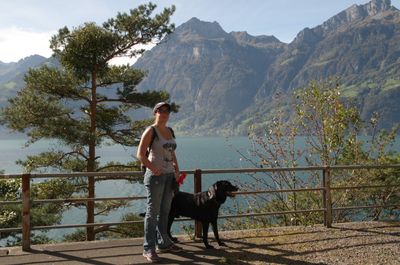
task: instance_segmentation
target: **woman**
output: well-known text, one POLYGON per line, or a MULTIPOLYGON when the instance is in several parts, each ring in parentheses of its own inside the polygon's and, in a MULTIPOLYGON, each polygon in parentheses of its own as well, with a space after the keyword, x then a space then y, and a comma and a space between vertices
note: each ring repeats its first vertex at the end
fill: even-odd
POLYGON ((157 262, 159 258, 156 252, 163 252, 167 251, 178 252, 183 249, 173 243, 168 236, 167 230, 168 216, 173 195, 173 183, 179 175, 179 168, 175 153, 176 143, 171 130, 167 125, 172 106, 164 101, 156 104, 153 110, 153 114, 155 117, 155 121, 153 125, 145 130, 140 141, 137 153, 137 157, 146 168, 144 179, 147 195, 147 206, 144 224, 144 248, 143 255, 149 262, 157 262), (146 152, 150 146, 149 158, 146 156, 146 152), (153 133, 156 133, 156 137, 153 137, 153 133))

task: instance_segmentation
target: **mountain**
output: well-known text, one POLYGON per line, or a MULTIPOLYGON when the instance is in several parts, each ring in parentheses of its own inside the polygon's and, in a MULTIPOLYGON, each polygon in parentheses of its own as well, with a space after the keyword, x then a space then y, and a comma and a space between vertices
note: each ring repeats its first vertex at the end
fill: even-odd
POLYGON ((279 88, 278 87, 294 88, 304 85, 305 81, 308 81, 310 76, 319 77, 338 75, 345 78, 346 83, 351 84, 370 79, 376 81, 376 77, 371 75, 378 74, 382 79, 386 79, 389 68, 395 64, 398 57, 398 46, 400 42, 399 28, 400 23, 399 11, 390 6, 390 0, 375 0, 363 6, 355 5, 333 17, 318 27, 301 31, 275 63, 268 74, 265 81, 267 87, 279 88))
MULTIPOLYGON (((169 92, 172 100, 181 106, 180 112, 172 116, 172 122, 175 130, 180 134, 199 135, 245 134, 254 117, 260 117, 260 124, 269 122, 277 108, 276 96, 289 97, 294 89, 304 87, 313 79, 318 80, 334 76, 338 76, 342 85, 342 95, 347 99, 357 103, 365 120, 376 110, 380 113, 382 120, 381 127, 388 128, 400 121, 400 55, 400 11, 391 5, 390 0, 373 0, 363 5, 353 5, 313 28, 306 28, 300 31, 291 43, 283 43, 273 36, 252 36, 245 32, 225 32, 217 22, 207 22, 194 18, 177 27, 175 31, 154 48, 148 51, 135 63, 134 67, 148 70, 148 75, 138 86, 138 90, 165 90, 169 92)), ((4 105, 6 99, 16 93, 23 83, 22 77, 29 67, 35 67, 45 63, 55 64, 54 60, 48 59, 38 56, 30 56, 16 63, 6 64, 0 62, 0 107, 4 105)))
POLYGON ((59 65, 54 58, 46 58, 42 56, 38 55, 32 55, 20 60, 17 62, 8 63, 4 63, 0 61, 0 108, 6 105, 8 99, 14 97, 19 90, 23 87, 24 83, 23 78, 26 72, 31 68, 38 67, 44 64, 53 65, 59 65))
POLYGON ((144 54, 133 67, 149 70, 147 78, 140 83, 139 90, 145 90, 160 89, 168 91, 171 95, 172 99, 180 105, 182 111, 175 115, 176 127, 178 131, 184 131, 194 133, 193 129, 202 133, 211 132, 236 116, 253 103, 255 95, 262 84, 266 73, 270 66, 285 49, 287 45, 272 36, 251 36, 245 32, 236 32, 226 33, 217 22, 210 23, 201 21, 195 17, 178 27, 174 33, 168 36, 167 40, 144 54))
POLYGON ((34 67, 43 63, 48 59, 39 55, 33 55, 22 59, 15 63, 16 62, 8 63, 4 63, 0 61, 0 83, 4 83, 12 79, 21 74, 23 74, 28 71, 29 68, 34 67))
POLYGON ((375 110, 381 113, 383 127, 390 127, 395 123, 400 122, 398 115, 400 108, 396 101, 387 99, 399 99, 398 94, 400 87, 400 14, 398 10, 390 5, 390 0, 376 0, 360 6, 354 5, 329 19, 321 25, 311 29, 307 28, 301 31, 294 40, 272 65, 256 98, 264 98, 279 89, 287 90, 304 86, 312 79, 319 79, 331 76, 339 76, 343 87, 343 95, 352 99, 357 99, 364 119, 368 119, 375 110))
POLYGON ((275 104, 274 95, 278 92, 288 94, 294 89, 306 86, 310 80, 338 76, 343 87, 343 95, 350 99, 357 99, 364 119, 368 118, 373 111, 379 111, 383 119, 382 127, 389 127, 400 120, 398 116, 400 109, 398 105, 400 84, 400 12, 392 6, 390 0, 374 0, 364 5, 354 5, 334 16, 316 27, 302 29, 291 43, 287 44, 281 42, 273 36, 252 36, 244 32, 225 32, 217 22, 205 22, 194 18, 176 28, 175 32, 164 42, 143 55, 133 67, 149 70, 148 76, 139 86, 140 90, 157 89, 167 90, 171 94, 172 100, 181 106, 181 112, 174 116, 175 127, 180 131, 191 135, 198 134, 245 133, 249 121, 256 115, 264 117, 268 120, 273 114, 275 104))

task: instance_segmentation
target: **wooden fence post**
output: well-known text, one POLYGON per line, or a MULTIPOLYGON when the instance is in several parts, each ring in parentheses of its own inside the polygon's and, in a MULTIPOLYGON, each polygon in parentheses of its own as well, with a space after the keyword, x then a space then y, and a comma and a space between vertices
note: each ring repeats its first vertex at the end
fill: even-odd
POLYGON ((323 185, 324 189, 323 194, 323 203, 325 211, 324 212, 324 225, 329 228, 333 227, 332 226, 332 208, 331 187, 331 181, 330 170, 329 166, 323 168, 323 185))
POLYGON ((31 175, 29 174, 23 174, 22 177, 22 250, 25 251, 30 251, 30 233, 31 229, 30 224, 30 179, 31 175))
MULTIPOLYGON (((95 202, 92 200, 88 201, 87 202, 87 219, 86 223, 94 223, 95 221, 95 202)), ((94 198, 95 196, 95 177, 93 176, 89 176, 88 179, 88 198, 94 198)), ((95 239, 95 227, 93 226, 88 226, 86 229, 86 240, 89 241, 94 241, 95 239)))
MULTIPOLYGON (((202 174, 201 169, 196 169, 194 175, 194 193, 201 192, 202 186, 202 174)), ((200 238, 202 237, 202 226, 201 222, 197 221, 195 221, 195 237, 200 238)))

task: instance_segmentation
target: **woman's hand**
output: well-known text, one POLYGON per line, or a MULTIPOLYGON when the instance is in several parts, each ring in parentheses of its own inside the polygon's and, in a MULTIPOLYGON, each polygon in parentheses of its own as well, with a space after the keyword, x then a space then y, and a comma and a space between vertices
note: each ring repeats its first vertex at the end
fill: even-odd
POLYGON ((180 175, 180 171, 177 161, 176 156, 174 151, 173 156, 173 164, 175 171, 175 178, 177 181, 180 175))
POLYGON ((159 176, 163 173, 162 172, 159 168, 155 167, 154 167, 150 168, 150 169, 153 174, 153 175, 158 176, 159 176))

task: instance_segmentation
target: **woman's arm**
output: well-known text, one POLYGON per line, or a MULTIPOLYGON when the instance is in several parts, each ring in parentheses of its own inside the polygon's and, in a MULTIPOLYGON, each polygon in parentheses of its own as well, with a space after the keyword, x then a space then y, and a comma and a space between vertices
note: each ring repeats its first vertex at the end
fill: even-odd
POLYGON ((154 166, 151 162, 146 155, 146 152, 149 147, 153 134, 151 127, 148 127, 144 132, 142 136, 138 147, 137 154, 137 159, 147 168, 151 170, 154 175, 161 175, 161 170, 154 166))

